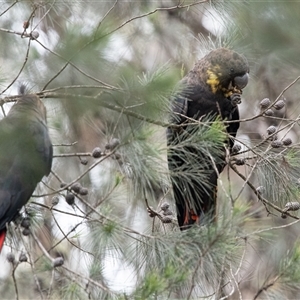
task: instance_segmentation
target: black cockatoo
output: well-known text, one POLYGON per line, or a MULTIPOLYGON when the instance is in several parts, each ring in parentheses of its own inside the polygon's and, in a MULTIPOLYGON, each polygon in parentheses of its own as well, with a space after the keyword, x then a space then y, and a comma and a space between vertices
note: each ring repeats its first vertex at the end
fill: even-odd
MULTIPOLYGON (((218 174, 225 168, 225 147, 221 146, 217 155, 205 153, 189 144, 190 135, 196 133, 191 129, 193 120, 203 120, 208 117, 211 121, 217 118, 221 120, 234 121, 225 125, 229 135, 235 137, 239 126, 239 114, 238 105, 241 101, 242 89, 248 84, 249 68, 247 60, 241 55, 231 50, 225 48, 221 48, 212 51, 197 62, 192 70, 184 77, 180 83, 181 88, 175 96, 172 105, 173 110, 171 123, 178 126, 170 125, 167 130, 168 154, 168 162, 173 190, 177 211, 177 218, 181 230, 188 228, 195 223, 203 224, 204 219, 210 220, 214 218, 216 213, 216 199, 218 174), (196 167, 199 166, 199 173, 196 167)), ((232 139, 228 138, 224 142, 230 150, 234 143, 232 139)))
MULTIPOLYGON (((23 93, 19 99, 12 107, 8 114, 0 122, 0 251, 2 249, 6 234, 7 224, 13 220, 17 216, 20 209, 27 203, 34 191, 37 185, 44 175, 49 175, 51 168, 53 150, 46 123, 46 108, 38 96, 33 94, 25 94, 23 93)), ((24 92, 24 87, 20 87, 20 91, 24 92)))

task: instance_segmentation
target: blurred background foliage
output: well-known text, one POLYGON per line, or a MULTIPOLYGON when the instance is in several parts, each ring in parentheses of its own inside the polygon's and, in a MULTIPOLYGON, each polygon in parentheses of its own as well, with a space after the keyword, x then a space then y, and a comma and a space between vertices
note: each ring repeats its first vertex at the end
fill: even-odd
MULTIPOLYGON (((297 81, 285 90, 299 75, 299 2, 274 1, 150 1, 17 1, 7 0, 0 3, 0 98, 8 100, 16 94, 19 82, 26 82, 29 89, 43 98, 48 110, 48 123, 55 150, 53 173, 39 185, 24 214, 30 217, 32 236, 23 236, 20 226, 10 225, 10 234, 0 258, 0 293, 2 299, 177 299, 295 299, 300 297, 299 282, 299 228, 297 211, 291 213, 294 217, 281 218, 282 210, 288 201, 299 201, 299 157, 298 152, 300 108, 298 98, 300 87, 297 81), (175 212, 166 161, 165 128, 168 122, 169 100, 178 88, 177 83, 206 52, 222 46, 231 48, 245 55, 249 59, 251 79, 244 93, 240 110, 242 122, 237 138, 242 147, 240 154, 232 158, 247 163, 225 169, 219 180, 218 199, 219 218, 217 224, 180 232, 177 227, 175 212), (263 117, 260 102, 265 98, 285 101, 285 107, 280 110, 273 109, 273 116, 263 117), (289 147, 273 148, 267 132, 270 125, 276 127, 277 140, 281 141, 288 137, 294 142, 289 147), (147 209, 148 204, 152 207, 154 218, 150 218, 147 209), (29 21, 29 27, 24 31, 23 21, 29 21), (81 183, 77 193, 73 183, 81 183), (65 260, 62 266, 58 265, 61 257, 65 260)), ((9 110, 10 104, 1 102, 3 114, 9 110)), ((206 134, 217 134, 208 130, 206 134)))

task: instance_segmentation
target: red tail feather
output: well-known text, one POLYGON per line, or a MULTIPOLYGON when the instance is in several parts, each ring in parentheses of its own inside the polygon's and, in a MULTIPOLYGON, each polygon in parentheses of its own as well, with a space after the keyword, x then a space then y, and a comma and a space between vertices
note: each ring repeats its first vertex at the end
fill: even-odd
POLYGON ((3 247, 6 235, 6 229, 5 229, 1 231, 0 232, 0 252, 1 254, 2 247, 3 247))
POLYGON ((185 213, 184 224, 185 225, 190 225, 195 223, 198 222, 199 216, 195 213, 193 209, 188 210, 188 208, 185 213))

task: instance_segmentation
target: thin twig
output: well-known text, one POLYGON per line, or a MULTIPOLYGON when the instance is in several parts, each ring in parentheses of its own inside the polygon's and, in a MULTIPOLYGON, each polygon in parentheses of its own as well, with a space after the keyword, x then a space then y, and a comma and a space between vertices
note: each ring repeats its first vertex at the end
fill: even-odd
POLYGON ((53 155, 53 158, 70 157, 91 157, 92 155, 92 153, 88 153, 89 152, 85 153, 67 153, 57 154, 53 155))
MULTIPOLYGON (((94 285, 95 286, 100 288, 106 292, 110 294, 116 294, 113 290, 109 289, 100 283, 96 281, 95 281, 89 277, 85 277, 85 276, 74 271, 64 265, 63 264, 60 268, 65 270, 73 275, 74 275, 82 279, 90 284, 94 285)), ((78 282, 77 283, 78 285, 78 282)))
POLYGON ((26 254, 27 254, 29 258, 29 262, 33 276, 36 287, 40 295, 42 300, 44 299, 43 291, 42 290, 39 280, 37 276, 37 272, 35 268, 35 264, 33 259, 32 257, 32 253, 31 249, 28 248, 26 242, 25 244, 24 236, 21 234, 20 236, 24 246, 26 250, 26 254))
POLYGON ((0 14, 0 17, 6 13, 8 11, 16 4, 20 1, 18 0, 17 0, 14 2, 0 14))
MULTIPOLYGON (((106 102, 100 101, 99 105, 104 107, 121 113, 122 112, 126 115, 133 117, 137 119, 160 126, 164 127, 168 127, 170 124, 165 122, 154 120, 132 111, 126 107, 123 107, 106 102)), ((41 92, 37 93, 37 95, 42 97, 49 98, 65 98, 67 97, 75 99, 81 98, 79 99, 94 100, 99 100, 99 98, 98 97, 83 95, 69 94, 63 93, 65 94, 56 93, 41 92)), ((174 127, 178 127, 175 124, 174 127)), ((196 123, 199 124, 199 122, 196 123)))
POLYGON ((31 43, 31 39, 29 39, 27 49, 25 56, 24 61, 19 71, 13 80, 8 85, 0 94, 1 95, 7 91, 16 81, 17 80, 24 69, 26 64, 27 64, 29 54, 31 43))
POLYGON ((112 152, 103 156, 88 168, 83 172, 75 179, 69 183, 65 186, 52 192, 51 192, 44 194, 39 195, 38 197, 43 197, 56 194, 57 193, 59 193, 65 190, 70 187, 75 183, 81 179, 87 174, 94 168, 99 164, 109 157, 114 154, 114 151, 112 151, 112 152))
POLYGON ((275 226, 265 229, 258 230, 247 234, 242 237, 246 238, 250 236, 256 235, 261 233, 266 232, 273 230, 281 229, 289 227, 300 222, 300 219, 298 219, 290 223, 278 226, 275 226))
POLYGON ((287 212, 284 212, 283 209, 282 209, 271 202, 260 195, 260 193, 256 190, 255 186, 248 180, 247 182, 247 179, 244 175, 240 173, 234 165, 230 164, 229 164, 233 171, 238 175, 245 181, 246 181, 248 186, 251 188, 261 202, 262 202, 266 209, 267 213, 272 215, 272 214, 268 208, 267 205, 273 208, 277 211, 281 213, 281 214, 284 213, 289 216, 295 219, 299 220, 300 218, 292 215, 287 212))
POLYGON ((254 300, 256 300, 259 296, 262 293, 266 291, 276 283, 278 279, 282 276, 282 274, 278 274, 272 281, 266 284, 258 290, 253 299, 254 300))
POLYGON ((116 6, 118 2, 118 0, 116 0, 112 6, 110 8, 105 14, 99 22, 95 31, 95 37, 98 30, 103 22, 111 12, 116 6))
POLYGON ((199 4, 203 4, 209 2, 209 0, 202 0, 200 1, 196 1, 196 2, 184 5, 179 4, 174 6, 168 7, 163 7, 157 8, 151 11, 138 16, 133 17, 127 20, 120 25, 118 26, 114 29, 103 35, 101 38, 108 36, 117 31, 129 23, 138 19, 140 19, 151 15, 161 11, 170 11, 180 9, 190 8, 191 7, 199 4))
MULTIPOLYGON (((272 119, 277 119, 282 120, 283 118, 271 116, 265 116, 264 113, 269 109, 273 107, 276 103, 288 89, 290 89, 300 78, 300 76, 299 76, 295 79, 283 89, 275 100, 264 110, 260 113, 252 117, 247 118, 243 119, 240 119, 238 122, 245 122, 254 120, 262 116, 272 119)), ((236 123, 237 121, 227 121, 224 123, 228 124, 232 123, 236 123)), ((289 120, 292 121, 296 121, 294 120, 289 120)))
POLYGON ((48 292, 47 299, 50 299, 51 295, 51 290, 53 286, 55 274, 55 270, 53 268, 52 273, 51 279, 48 292))
MULTIPOLYGON (((79 72, 88 78, 94 80, 94 81, 99 83, 108 88, 115 90, 120 90, 119 88, 115 87, 104 82, 88 74, 82 70, 73 63, 71 62, 72 58, 80 52, 84 47, 78 50, 71 58, 67 59, 66 59, 57 53, 53 51, 37 40, 36 40, 44 49, 50 52, 50 53, 66 62, 65 64, 58 73, 60 73, 69 65, 70 65, 76 69, 79 72)), ((46 89, 49 84, 58 76, 54 75, 45 85, 42 89, 42 91, 46 89)))
POLYGON ((14 284, 15 292, 16 296, 16 300, 19 300, 19 295, 18 291, 17 282, 15 275, 15 272, 17 268, 18 264, 16 264, 13 268, 12 272, 12 276, 14 284))

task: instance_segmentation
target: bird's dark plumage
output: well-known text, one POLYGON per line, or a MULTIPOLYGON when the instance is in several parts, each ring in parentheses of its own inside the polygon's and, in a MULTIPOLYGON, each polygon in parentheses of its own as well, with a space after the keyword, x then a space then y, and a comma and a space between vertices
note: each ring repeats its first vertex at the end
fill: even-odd
POLYGON ((50 173, 52 162, 52 145, 50 140, 46 123, 46 109, 39 97, 33 94, 23 95, 13 106, 6 117, 0 121, 0 252, 5 238, 7 224, 15 218, 19 211, 28 201, 42 177, 50 173))
MULTIPOLYGON (((196 133, 190 124, 192 120, 202 120, 206 118, 214 119, 218 117, 222 120, 239 121, 239 113, 237 105, 240 103, 242 90, 248 83, 249 66, 245 58, 232 50, 221 48, 212 51, 196 63, 194 67, 181 81, 181 89, 176 95, 172 104, 173 110, 171 123, 179 126, 171 126, 167 129, 168 151, 168 162, 176 205, 178 222, 181 229, 189 228, 195 222, 202 223, 204 219, 210 219, 214 217, 216 212, 216 198, 218 174, 223 170, 226 164, 225 159, 225 148, 221 146, 218 154, 201 152, 198 148, 189 143, 190 135, 196 133), (199 173, 196 167, 199 166, 199 173)), ((227 124, 226 129, 231 136, 235 137, 239 126, 237 122, 227 124)), ((233 147, 233 140, 228 139, 229 148, 233 147)))

